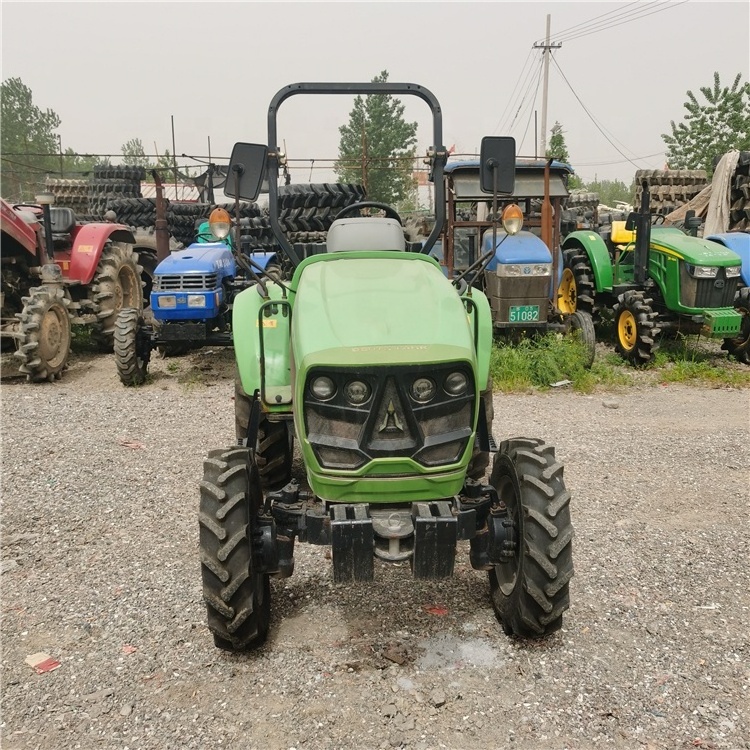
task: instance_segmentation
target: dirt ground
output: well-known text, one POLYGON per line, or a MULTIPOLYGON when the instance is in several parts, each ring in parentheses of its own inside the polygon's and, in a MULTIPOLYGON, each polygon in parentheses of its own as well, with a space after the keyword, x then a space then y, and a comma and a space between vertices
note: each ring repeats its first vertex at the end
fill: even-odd
POLYGON ((613 748, 737 750, 750 747, 750 391, 680 386, 646 386, 584 396, 564 390, 521 396, 496 394, 494 434, 499 439, 517 435, 545 437, 563 461, 576 534, 571 604, 561 631, 540 642, 507 638, 492 615, 486 574, 470 569, 467 543, 460 542, 454 578, 437 582, 413 580, 408 565, 376 564, 376 581, 369 585, 334 584, 325 548, 297 545, 295 576, 274 582, 270 641, 256 653, 233 655, 216 650, 205 624, 197 549, 197 488, 206 452, 233 442, 232 353, 203 351, 181 358, 154 362, 152 382, 136 390, 120 387, 111 356, 77 355, 60 383, 28 385, 6 370, 2 383, 2 747, 10 750, 74 748, 260 748, 287 750, 346 748, 560 749, 613 748), (37 675, 25 660, 39 651, 49 654, 61 666, 37 675))

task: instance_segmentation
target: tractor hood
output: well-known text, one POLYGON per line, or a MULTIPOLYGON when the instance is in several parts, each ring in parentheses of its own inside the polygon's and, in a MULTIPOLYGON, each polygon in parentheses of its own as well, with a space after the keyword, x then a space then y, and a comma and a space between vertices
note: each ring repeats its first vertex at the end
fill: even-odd
POLYGON ((679 258, 692 265, 725 267, 741 265, 741 259, 736 253, 721 244, 705 239, 688 236, 676 228, 669 228, 651 227, 651 244, 657 249, 679 258))
POLYGON ((226 244, 219 242, 212 243, 195 243, 183 250, 173 252, 158 265, 155 271, 157 275, 203 274, 216 273, 225 276, 235 276, 235 262, 231 251, 226 244))
POLYGON ((460 360, 475 362, 473 334, 464 305, 454 287, 448 282, 434 259, 425 255, 394 252, 345 254, 314 256, 300 266, 295 281, 297 287, 292 321, 294 358, 297 370, 306 370, 315 365, 382 365, 409 364, 414 362, 433 363, 460 360))

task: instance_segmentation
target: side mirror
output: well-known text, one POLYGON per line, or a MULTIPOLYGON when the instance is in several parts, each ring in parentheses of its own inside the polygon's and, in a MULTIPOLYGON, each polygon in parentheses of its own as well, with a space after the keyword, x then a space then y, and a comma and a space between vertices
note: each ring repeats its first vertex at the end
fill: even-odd
POLYGON ((259 144, 235 143, 229 164, 227 177, 224 189, 225 194, 231 197, 251 201, 255 201, 259 195, 266 171, 267 146, 259 144))
POLYGON ((516 149, 514 138, 505 136, 486 136, 481 140, 480 163, 480 187, 483 192, 492 193, 512 194, 514 190, 516 149))

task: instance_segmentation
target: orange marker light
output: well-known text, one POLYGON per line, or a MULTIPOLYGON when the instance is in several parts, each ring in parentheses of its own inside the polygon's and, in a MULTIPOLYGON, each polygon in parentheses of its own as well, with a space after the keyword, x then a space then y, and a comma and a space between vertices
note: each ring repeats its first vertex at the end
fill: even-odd
POLYGON ((212 234, 219 239, 223 239, 227 237, 231 228, 231 219, 227 211, 222 208, 216 208, 211 213, 209 219, 209 224, 212 234))
POLYGON ((502 217, 502 223, 505 230, 509 235, 514 235, 520 231, 523 225, 523 214, 521 208, 516 204, 510 204, 503 210, 502 217))

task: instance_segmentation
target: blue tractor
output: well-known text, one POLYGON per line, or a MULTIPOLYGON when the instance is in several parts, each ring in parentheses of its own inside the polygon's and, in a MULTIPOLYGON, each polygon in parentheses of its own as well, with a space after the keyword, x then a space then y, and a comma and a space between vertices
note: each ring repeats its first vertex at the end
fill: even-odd
POLYGON ((458 284, 465 283, 476 286, 485 292, 491 304, 494 332, 499 337, 514 338, 536 332, 576 333, 583 342, 589 367, 594 361, 596 341, 593 322, 589 313, 565 309, 558 295, 563 269, 561 246, 563 229, 564 203, 569 194, 567 183, 573 169, 566 164, 552 160, 518 158, 516 162, 515 183, 511 192, 493 191, 490 184, 482 184, 482 166, 477 159, 448 163, 445 167, 447 214, 444 232, 432 252, 444 268, 444 272, 458 284))
POLYGON ((115 324, 115 359, 120 380, 126 387, 144 382, 152 351, 157 348, 174 353, 201 346, 232 346, 231 321, 232 304, 236 294, 259 280, 256 271, 262 272, 272 261, 274 253, 254 253, 247 256, 236 254, 230 232, 232 224, 229 214, 224 209, 216 208, 208 220, 200 225, 196 240, 188 248, 173 252, 156 266, 150 300, 153 322, 146 322, 139 310, 122 309, 115 324))
POLYGON ((723 349, 740 362, 750 365, 750 232, 735 231, 708 235, 706 239, 719 243, 735 253, 741 258, 740 286, 735 296, 734 308, 742 314, 743 318, 739 334, 735 337, 725 339, 722 345, 723 349))

